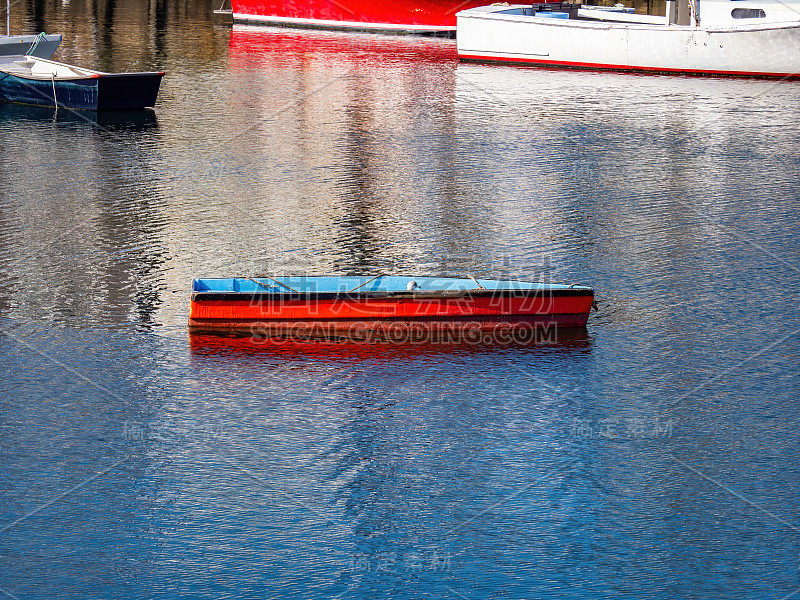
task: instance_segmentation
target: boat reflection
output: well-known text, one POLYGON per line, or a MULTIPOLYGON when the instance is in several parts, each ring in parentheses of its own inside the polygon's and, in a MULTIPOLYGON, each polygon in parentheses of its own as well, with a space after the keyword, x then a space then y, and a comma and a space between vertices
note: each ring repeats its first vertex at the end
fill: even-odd
POLYGON ((321 59, 325 60, 324 66, 329 67, 342 64, 359 65, 375 70, 390 68, 394 65, 411 63, 420 66, 432 63, 457 62, 456 46, 453 40, 438 38, 414 37, 318 30, 294 30, 285 28, 234 24, 230 36, 229 51, 233 68, 252 68, 254 63, 267 62, 279 66, 293 67, 321 59))
POLYGON ((589 353, 592 346, 592 338, 585 328, 560 329, 555 336, 526 343, 514 342, 494 343, 483 341, 476 343, 463 342, 439 343, 434 341, 400 344, 345 341, 341 342, 299 341, 289 341, 257 338, 252 336, 231 336, 189 333, 190 348, 193 358, 201 362, 205 359, 226 358, 234 359, 261 358, 269 360, 330 362, 391 362, 412 359, 430 359, 438 362, 447 358, 477 356, 500 353, 555 354, 564 355, 589 353))
POLYGON ((108 130, 143 130, 157 127, 158 123, 155 112, 150 109, 127 111, 79 111, 22 105, 0 103, 0 122, 47 122, 63 124, 87 125, 108 130))

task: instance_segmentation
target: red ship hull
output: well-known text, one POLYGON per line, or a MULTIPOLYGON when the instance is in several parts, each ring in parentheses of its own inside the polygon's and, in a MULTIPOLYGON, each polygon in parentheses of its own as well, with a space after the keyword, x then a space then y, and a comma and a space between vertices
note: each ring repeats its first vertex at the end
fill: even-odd
POLYGON ((401 342, 425 340, 442 340, 479 343, 519 343, 539 341, 548 336, 555 337, 559 328, 585 327, 594 295, 589 291, 568 290, 562 294, 555 293, 515 295, 500 295, 484 292, 443 296, 437 295, 426 298, 410 294, 406 297, 378 299, 362 296, 320 298, 276 299, 261 297, 235 298, 230 295, 196 294, 192 298, 189 325, 194 332, 246 332, 253 336, 265 338, 308 339, 391 340, 401 342))
POLYGON ((393 0, 389 2, 369 0, 232 0, 233 18, 238 21, 289 26, 424 33, 454 33, 456 26, 456 13, 461 10, 485 5, 487 0, 393 0))

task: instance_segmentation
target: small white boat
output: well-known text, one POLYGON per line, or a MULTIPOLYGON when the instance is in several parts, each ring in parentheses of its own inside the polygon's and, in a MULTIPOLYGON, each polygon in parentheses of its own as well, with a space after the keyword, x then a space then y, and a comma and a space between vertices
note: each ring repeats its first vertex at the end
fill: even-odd
POLYGON ((529 65, 550 68, 566 68, 694 75, 800 79, 800 0, 667 0, 665 16, 635 14, 621 6, 606 8, 563 3, 523 5, 492 5, 460 11, 457 16, 457 43, 459 59, 464 61, 529 65))
POLYGON ((48 59, 52 57, 62 40, 62 35, 48 34, 43 33, 36 35, 0 35, 0 55, 27 55, 34 56, 38 58, 48 59))

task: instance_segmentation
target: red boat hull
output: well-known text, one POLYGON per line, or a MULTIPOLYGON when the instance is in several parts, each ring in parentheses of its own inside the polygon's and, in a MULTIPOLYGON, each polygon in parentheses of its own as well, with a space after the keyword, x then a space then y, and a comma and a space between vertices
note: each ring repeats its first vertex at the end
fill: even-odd
POLYGON ((275 298, 257 294, 240 299, 230 294, 197 293, 192 296, 189 326, 194 332, 245 332, 255 337, 294 339, 330 339, 343 338, 356 341, 388 340, 402 342, 433 340, 509 343, 539 341, 555 335, 558 328, 585 327, 593 300, 593 293, 581 290, 566 290, 562 293, 540 293, 515 294, 479 293, 449 294, 425 297, 410 293, 405 297, 379 298, 369 295, 342 296, 333 294, 316 297, 291 297, 275 298))
POLYGON ((486 0, 395 0, 388 2, 369 0, 232 0, 233 18, 239 21, 307 27, 317 27, 427 33, 455 32, 457 11, 484 5, 486 0))

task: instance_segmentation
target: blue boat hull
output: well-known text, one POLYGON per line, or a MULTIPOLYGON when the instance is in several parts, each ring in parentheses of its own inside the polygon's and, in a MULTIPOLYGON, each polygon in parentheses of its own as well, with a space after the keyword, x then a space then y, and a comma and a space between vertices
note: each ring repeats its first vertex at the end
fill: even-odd
POLYGON ((106 74, 84 79, 58 80, 47 80, 21 77, 12 74, 0 73, 0 100, 7 102, 31 105, 94 111, 111 110, 130 110, 151 107, 155 105, 163 73, 106 74))

